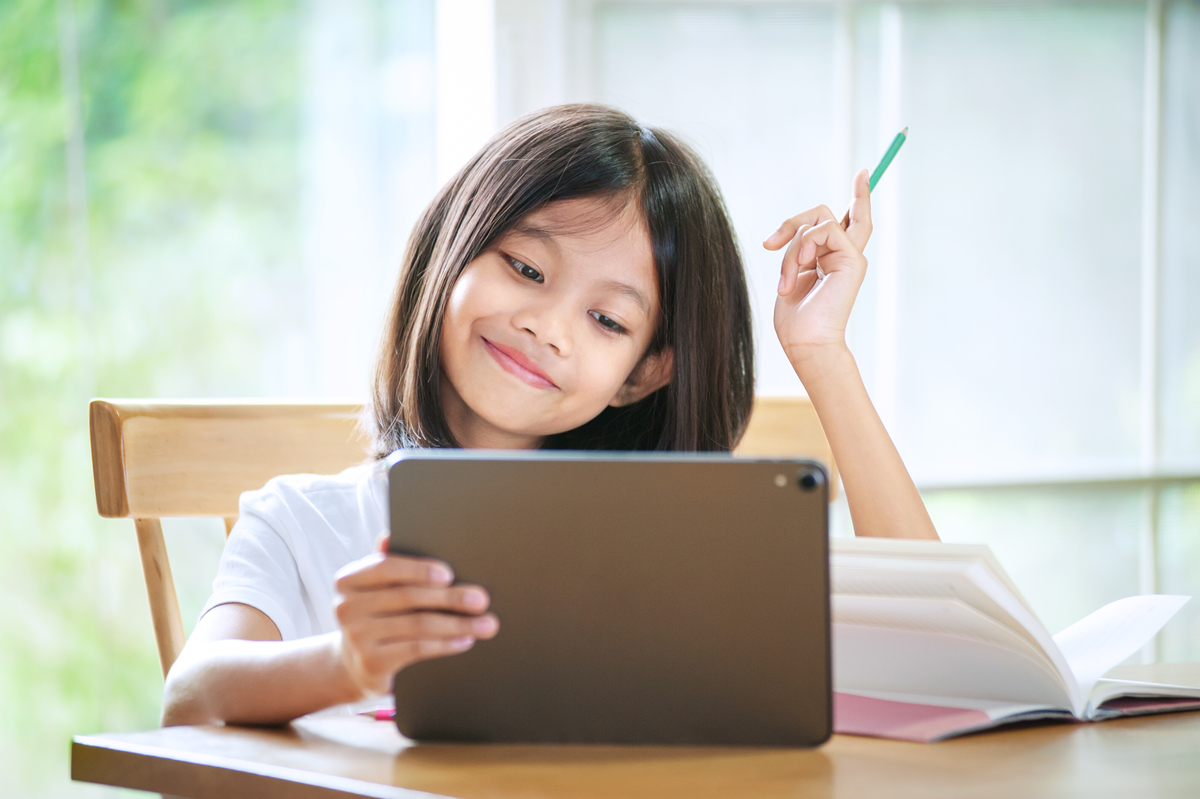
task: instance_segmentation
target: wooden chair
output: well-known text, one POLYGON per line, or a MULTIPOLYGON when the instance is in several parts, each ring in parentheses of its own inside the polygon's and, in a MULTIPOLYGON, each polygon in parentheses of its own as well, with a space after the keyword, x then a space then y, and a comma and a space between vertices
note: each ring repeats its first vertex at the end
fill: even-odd
MULTIPOLYGON (((215 401, 96 400, 90 403, 90 428, 97 507, 101 517, 134 519, 161 668, 165 676, 184 645, 185 636, 160 520, 165 517, 222 517, 228 534, 237 518, 239 494, 261 487, 275 475, 298 473, 333 474, 366 459, 368 442, 355 423, 362 406, 354 404, 215 401)), ((759 398, 738 455, 803 455, 828 464, 836 485, 831 451, 810 402, 804 398, 759 398)))

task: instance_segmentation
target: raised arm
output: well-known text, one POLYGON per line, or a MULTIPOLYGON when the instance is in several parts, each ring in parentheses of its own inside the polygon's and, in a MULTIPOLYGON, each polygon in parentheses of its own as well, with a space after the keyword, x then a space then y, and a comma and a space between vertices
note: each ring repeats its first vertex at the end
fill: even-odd
POLYGON ((792 366, 807 390, 828 438, 841 476, 857 536, 938 539, 937 533, 913 481, 870 400, 855 361, 845 341, 846 324, 868 265, 862 253, 872 230, 867 170, 855 176, 849 228, 844 230, 830 209, 821 205, 788 220, 763 243, 768 250, 779 250, 786 245, 774 314, 775 330, 792 366))

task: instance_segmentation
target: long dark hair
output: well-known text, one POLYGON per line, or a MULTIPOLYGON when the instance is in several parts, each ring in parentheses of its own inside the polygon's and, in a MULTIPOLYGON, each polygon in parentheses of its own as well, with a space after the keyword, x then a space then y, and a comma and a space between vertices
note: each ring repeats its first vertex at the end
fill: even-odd
POLYGON ((456 447, 440 401, 439 331, 451 292, 463 269, 528 214, 552 202, 589 196, 611 199, 618 210, 626 203, 639 203, 651 237, 662 315, 647 354, 673 346, 673 374, 667 386, 628 406, 607 408, 591 422, 547 439, 549 448, 687 451, 730 451, 744 432, 754 396, 752 322, 743 265, 724 202, 709 171, 689 148, 665 131, 644 128, 626 114, 605 106, 581 104, 548 108, 517 120, 495 136, 442 188, 416 224, 406 250, 377 361, 368 422, 379 458, 398 447, 456 447))

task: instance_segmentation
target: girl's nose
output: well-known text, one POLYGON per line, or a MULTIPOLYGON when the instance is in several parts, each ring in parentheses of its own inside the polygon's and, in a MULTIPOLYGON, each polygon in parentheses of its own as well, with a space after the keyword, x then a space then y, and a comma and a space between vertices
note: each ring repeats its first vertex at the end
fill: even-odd
POLYGON ((553 348, 558 355, 565 357, 570 355, 573 347, 573 339, 570 312, 565 303, 545 302, 527 305, 514 314, 513 322, 516 327, 533 335, 537 342, 553 348))

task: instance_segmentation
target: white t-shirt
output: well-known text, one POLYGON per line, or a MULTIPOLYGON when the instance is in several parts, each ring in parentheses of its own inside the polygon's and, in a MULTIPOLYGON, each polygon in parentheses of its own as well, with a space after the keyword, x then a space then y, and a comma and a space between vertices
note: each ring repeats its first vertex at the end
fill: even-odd
POLYGON ((389 529, 386 463, 380 461, 356 466, 332 476, 290 475, 273 478, 260 490, 242 493, 239 503, 239 517, 227 541, 210 597, 200 615, 222 603, 242 603, 258 609, 274 621, 284 641, 338 630, 333 604, 333 576, 341 567, 372 552, 378 534, 389 529))

